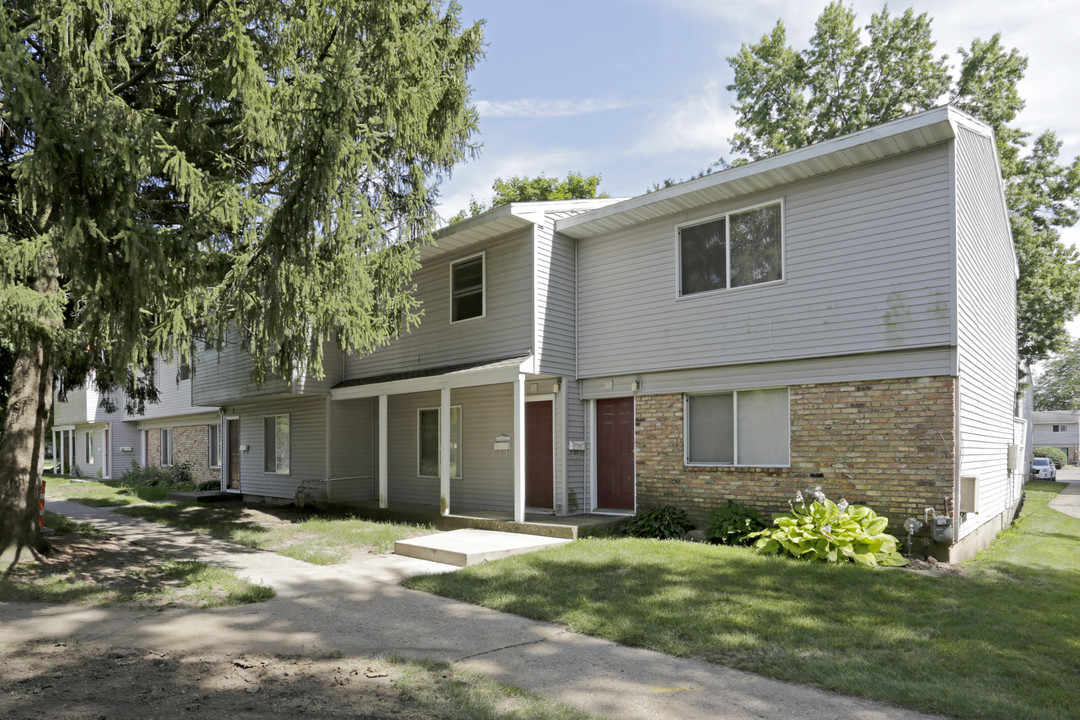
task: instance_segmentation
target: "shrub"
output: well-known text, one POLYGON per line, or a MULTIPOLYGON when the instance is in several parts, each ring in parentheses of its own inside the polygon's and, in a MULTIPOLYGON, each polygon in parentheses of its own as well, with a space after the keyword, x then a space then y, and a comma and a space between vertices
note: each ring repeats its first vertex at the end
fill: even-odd
POLYGON ((619 529, 620 534, 632 537, 666 539, 681 539, 693 526, 686 514, 682 509, 672 506, 662 506, 642 511, 629 518, 622 523, 619 529))
POLYGON ((1053 447, 1040 447, 1033 450, 1033 457, 1044 457, 1050 459, 1054 464, 1057 469, 1062 468, 1067 462, 1067 457, 1063 451, 1053 447))
POLYGON ((774 515, 774 526, 753 534, 755 549, 762 553, 789 554, 800 559, 839 562, 846 560, 869 566, 900 566, 908 563, 897 551, 898 541, 896 537, 883 532, 888 523, 887 518, 879 516, 866 506, 849 506, 845 499, 838 504, 829 501, 819 487, 812 491, 813 501, 806 504, 802 493, 797 493, 794 503, 789 503, 792 512, 774 515))
POLYGON ((704 530, 704 535, 710 542, 729 545, 748 544, 750 540, 747 535, 763 530, 766 526, 757 510, 737 503, 729 499, 725 505, 715 508, 711 511, 704 530))
POLYGON ((186 463, 179 463, 173 466, 140 466, 136 465, 123 472, 117 480, 119 484, 129 487, 148 487, 165 488, 171 490, 192 490, 196 489, 190 470, 190 465, 186 463))

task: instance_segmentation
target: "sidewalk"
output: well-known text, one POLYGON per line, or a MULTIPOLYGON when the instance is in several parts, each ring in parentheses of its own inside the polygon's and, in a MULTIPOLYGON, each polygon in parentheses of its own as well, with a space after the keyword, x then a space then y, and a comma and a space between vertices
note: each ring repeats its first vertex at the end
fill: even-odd
POLYGON ((204 611, 74 607, 13 604, 0 606, 0 643, 19 643, 38 638, 44 626, 48 635, 177 652, 197 650, 285 655, 339 652, 348 655, 386 655, 444 660, 481 671, 500 681, 542 694, 593 713, 614 718, 719 718, 735 720, 788 717, 828 720, 843 718, 869 720, 929 718, 922 714, 767 679, 701 661, 678 658, 569 632, 563 628, 403 588, 396 582, 407 575, 454 570, 449 566, 397 556, 375 556, 345 565, 315 566, 265 551, 258 551, 71 502, 49 501, 49 509, 170 555, 181 555, 231 567, 250 579, 275 587, 279 596, 265 603, 204 611))
POLYGON ((1062 489, 1061 493, 1049 502, 1049 507, 1053 509, 1076 518, 1080 518, 1080 467, 1073 465, 1066 465, 1059 470, 1057 480, 1068 485, 1062 489))

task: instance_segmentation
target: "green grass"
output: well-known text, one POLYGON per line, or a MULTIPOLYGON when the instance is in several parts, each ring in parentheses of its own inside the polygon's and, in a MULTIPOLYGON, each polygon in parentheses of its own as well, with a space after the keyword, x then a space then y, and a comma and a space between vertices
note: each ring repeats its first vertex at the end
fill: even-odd
POLYGON ((315 564, 327 565, 345 562, 352 553, 366 548, 378 553, 388 552, 397 540, 432 532, 431 527, 396 523, 370 521, 354 517, 309 515, 299 517, 287 524, 262 524, 243 515, 244 509, 238 506, 222 507, 165 503, 157 505, 147 505, 120 509, 123 514, 157 522, 188 531, 202 532, 252 548, 275 551, 287 556, 315 564))
POLYGON ((561 623, 573 630, 676 655, 701 657, 728 666, 846 694, 871 698, 918 710, 967 718, 1046 719, 1074 717, 1080 698, 1080 520, 1050 510, 1046 504, 1062 487, 1052 483, 1028 483, 1025 509, 1020 521, 966 568, 966 577, 930 577, 901 571, 809 563, 758 555, 747 549, 664 541, 629 539, 589 539, 545 551, 462 569, 455 573, 410 578, 405 585, 529 617, 561 623))
POLYGON ((163 487, 131 487, 110 481, 83 481, 64 477, 56 478, 46 478, 46 489, 48 495, 62 499, 75 501, 85 505, 99 507, 113 507, 162 501, 171 489, 163 487))
POLYGON ((78 533, 88 537, 104 537, 107 533, 90 523, 81 523, 73 521, 66 517, 46 510, 44 514, 45 518, 45 526, 58 536, 68 535, 74 533, 78 533))

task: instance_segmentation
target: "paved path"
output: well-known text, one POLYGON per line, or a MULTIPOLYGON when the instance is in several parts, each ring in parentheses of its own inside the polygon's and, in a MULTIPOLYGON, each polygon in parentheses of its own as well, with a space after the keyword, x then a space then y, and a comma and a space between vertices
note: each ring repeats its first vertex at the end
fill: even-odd
POLYGON ((1066 465, 1058 471, 1058 481, 1069 484, 1062 489, 1061 493, 1049 502, 1049 507, 1053 509, 1076 518, 1080 518, 1080 467, 1073 465, 1066 465))
POLYGON ((394 655, 451 661, 599 715, 622 719, 653 718, 699 720, 706 718, 738 720, 790 717, 823 720, 925 719, 929 716, 755 676, 699 661, 678 658, 572 633, 557 625, 535 621, 407 589, 396 583, 402 577, 419 573, 450 571, 449 566, 394 556, 374 556, 342 566, 316 566, 268 552, 254 550, 71 502, 49 501, 49 509, 168 554, 187 556, 231 567, 251 579, 274 586, 279 596, 261 604, 201 611, 51 606, 12 603, 0 606, 0 643, 28 641, 43 635, 166 651, 228 651, 287 655, 339 652, 349 655, 394 655))

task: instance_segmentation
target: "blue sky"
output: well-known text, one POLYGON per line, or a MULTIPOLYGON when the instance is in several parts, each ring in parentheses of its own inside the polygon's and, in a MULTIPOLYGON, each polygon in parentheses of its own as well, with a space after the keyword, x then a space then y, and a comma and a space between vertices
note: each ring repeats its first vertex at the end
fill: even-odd
MULTIPOLYGON (((639 195, 664 178, 686 179, 722 156, 732 158, 729 140, 734 131, 733 94, 725 89, 733 77, 726 58, 771 30, 779 18, 784 20, 792 46, 805 48, 826 0, 576 0, 460 0, 465 20, 486 19, 487 55, 470 77, 480 115, 480 158, 458 167, 441 188, 440 212, 445 218, 467 205, 471 196, 488 201, 494 178, 518 175, 563 177, 570 171, 602 174, 601 189, 614 197, 639 195)), ((1005 47, 1016 47, 1030 59, 1021 94, 1028 103, 1017 124, 1034 133, 1053 128, 1064 143, 1062 157, 1080 156, 1080 120, 1077 72, 1080 67, 1080 10, 1074 1, 924 0, 889 5, 894 15, 910 7, 931 15, 938 54, 948 54, 954 67, 959 60, 956 48, 1001 31, 1005 47)), ((856 0, 847 4, 855 9, 860 26, 884 3, 856 0)), ((1070 245, 1080 241, 1080 229, 1074 228, 1064 236, 1070 245)), ((1080 321, 1070 325, 1073 336, 1080 336, 1080 321)))

